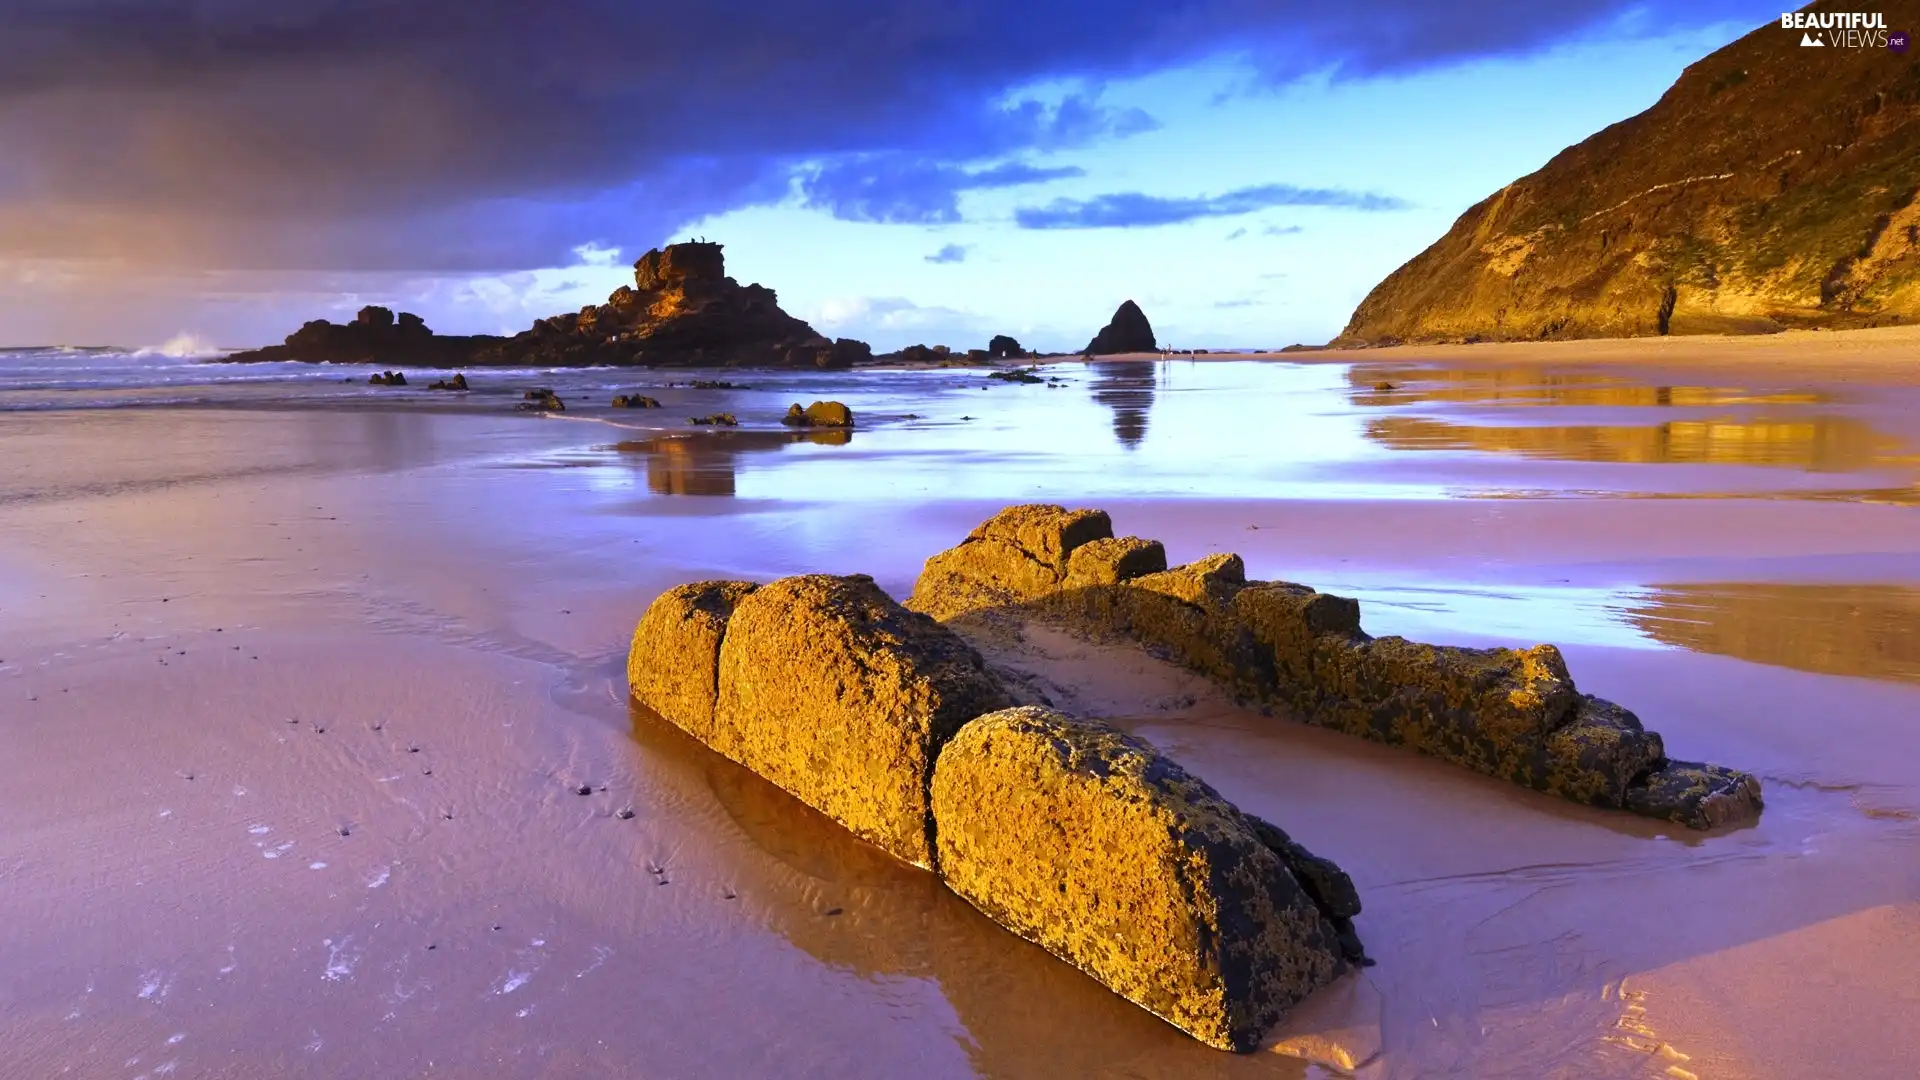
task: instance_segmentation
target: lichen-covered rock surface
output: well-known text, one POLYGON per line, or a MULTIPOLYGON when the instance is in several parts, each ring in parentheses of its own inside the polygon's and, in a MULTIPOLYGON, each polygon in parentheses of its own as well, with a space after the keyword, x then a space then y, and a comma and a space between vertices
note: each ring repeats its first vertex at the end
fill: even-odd
POLYGON ((773 582, 740 599, 727 623, 719 654, 717 705, 708 743, 900 859, 925 867, 933 863, 932 821, 927 800, 935 761, 945 743, 969 720, 1013 703, 976 651, 949 628, 901 606, 865 576, 804 575, 773 582))
POLYGON ((718 687, 720 649, 729 619, 738 603, 758 587, 745 581, 705 581, 672 587, 655 600, 637 625, 629 653, 627 673, 630 692, 653 711, 701 740, 710 742, 718 687))
POLYGON ((1626 708, 1578 691, 1556 647, 1480 649, 1430 645, 1395 637, 1373 638, 1361 629, 1358 602, 1293 583, 1248 581, 1238 555, 1217 554, 1187 565, 1151 571, 1165 553, 1137 538, 1115 541, 1105 512, 1036 505, 1007 508, 978 528, 959 546, 929 558, 908 605, 967 630, 1014 618, 1045 618, 1097 638, 1135 641, 1217 681, 1253 705, 1281 708, 1307 722, 1410 749, 1543 792, 1590 805, 1627 810, 1701 829, 1749 818, 1761 808, 1759 783, 1747 773, 1667 762, 1663 741, 1626 708))
POLYGON ((1106 726, 1035 707, 1020 707, 981 717, 962 728, 940 756, 932 787, 939 869, 949 886, 993 919, 1211 1046, 1250 1051, 1280 1014, 1347 968, 1335 922, 1358 911, 1357 897, 1338 868, 1305 852, 1275 829, 1248 817, 1152 747, 1106 726), (1271 842, 1288 846, 1345 917, 1323 910, 1271 842))

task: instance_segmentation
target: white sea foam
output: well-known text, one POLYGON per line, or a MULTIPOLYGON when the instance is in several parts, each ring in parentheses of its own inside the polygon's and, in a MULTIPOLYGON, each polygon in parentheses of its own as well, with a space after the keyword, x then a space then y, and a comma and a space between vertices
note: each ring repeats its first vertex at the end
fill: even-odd
POLYGON ((221 355, 226 351, 200 335, 190 332, 182 332, 160 344, 135 350, 133 355, 140 358, 161 357, 180 359, 208 357, 221 355))

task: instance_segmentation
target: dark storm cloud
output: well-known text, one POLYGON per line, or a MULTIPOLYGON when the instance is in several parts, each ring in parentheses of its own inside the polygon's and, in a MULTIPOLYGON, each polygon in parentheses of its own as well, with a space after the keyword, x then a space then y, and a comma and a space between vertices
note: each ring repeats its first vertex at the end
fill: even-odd
POLYGON ((930 160, 889 155, 878 158, 857 158, 830 163, 801 179, 800 188, 806 205, 828 211, 836 218, 851 221, 898 223, 950 223, 960 221, 958 197, 962 191, 1014 187, 1085 175, 1080 167, 1038 167, 1014 161, 972 171, 930 160))
POLYGON ((1160 197, 1137 193, 1105 194, 1082 200, 1057 199, 1043 206, 1017 208, 1014 220, 1025 229, 1070 229, 1148 227, 1178 223, 1204 218, 1238 216, 1278 206, 1322 206, 1367 211, 1405 210, 1410 204, 1393 196, 1336 189, 1305 189, 1283 184, 1269 184, 1240 189, 1213 196, 1183 197, 1160 197))
MULTIPOLYGON (((196 267, 498 269, 562 262, 571 246, 590 240, 622 245, 653 242, 704 214, 787 196, 793 176, 844 177, 844 160, 897 159, 957 168, 1151 128, 1147 114, 1102 106, 1096 92, 1009 100, 1009 93, 1044 81, 1084 88, 1207 56, 1241 54, 1271 78, 1328 69, 1350 76, 1402 72, 1465 58, 1524 51, 1575 35, 1630 8, 1649 12, 1648 26, 1711 22, 1736 0, 1574 0, 1545 6, 1532 0, 1383 0, 1363 5, 1324 5, 1305 0, 957 0, 913 4, 872 0, 757 0, 670 4, 585 0, 0 0, 0 257, 116 258, 196 267)), ((939 183, 847 201, 836 187, 824 199, 890 220, 948 210, 939 183)))

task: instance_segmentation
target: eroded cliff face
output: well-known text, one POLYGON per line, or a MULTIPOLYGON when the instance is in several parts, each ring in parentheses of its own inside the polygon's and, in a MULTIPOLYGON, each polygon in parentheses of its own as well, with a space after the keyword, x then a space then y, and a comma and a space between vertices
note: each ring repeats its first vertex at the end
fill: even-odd
MULTIPOLYGON (((1444 237, 1375 286, 1334 345, 1763 332, 1792 327, 1853 327, 1890 324, 1920 318, 1920 52, 1894 52, 1870 29, 1852 46, 1831 30, 1823 48, 1806 47, 1776 20, 1692 65, 1655 106, 1560 153, 1540 170, 1503 188, 1462 215, 1444 237)), ((1893 0, 1876 5, 1891 31, 1920 27, 1920 0, 1893 0)), ((1839 11, 1850 5, 1823 0, 1804 10, 1839 11)))

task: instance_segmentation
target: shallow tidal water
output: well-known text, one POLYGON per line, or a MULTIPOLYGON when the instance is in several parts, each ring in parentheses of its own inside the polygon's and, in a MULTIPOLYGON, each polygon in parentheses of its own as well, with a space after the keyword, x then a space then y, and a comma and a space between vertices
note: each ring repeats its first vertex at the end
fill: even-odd
POLYGON ((367 368, 246 369, 124 357, 94 379, 39 354, 0 368, 0 881, 0 1060, 21 1076, 639 1075, 1002 1076, 1890 1076, 1920 1045, 1892 1019, 1919 1005, 1920 778, 1920 531, 1915 388, 1663 365, 1114 361, 1044 367, 1054 384, 1002 384, 965 370, 854 373, 470 372, 473 394, 366 387, 367 368), (625 703, 620 668, 633 622, 662 587, 699 577, 864 572, 904 596, 923 561, 1002 505, 1023 500, 1107 508, 1119 532, 1164 539, 1174 560, 1239 551, 1251 573, 1360 597, 1368 630, 1464 644, 1558 642, 1582 688, 1621 701, 1666 735, 1670 753, 1755 770, 1770 800, 1760 824, 1704 837, 1557 803, 1398 753, 1236 710, 1177 673, 1058 641, 1043 658, 1084 707, 1131 728, 1353 872, 1367 906, 1359 928, 1380 965, 1339 988, 1294 1030, 1336 1047, 1313 1064, 1269 1051, 1239 1059, 1207 1050, 994 927, 922 875, 870 852, 779 792, 625 703), (776 421, 790 403, 845 400, 861 418, 854 432, 791 432, 776 421), (564 416, 510 410, 534 384, 560 392, 564 416), (606 408, 616 391, 658 396, 660 411, 606 408), (747 382, 749 391, 671 387, 696 376, 747 382), (723 410, 740 428, 694 428, 686 418, 723 410))

